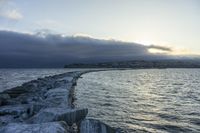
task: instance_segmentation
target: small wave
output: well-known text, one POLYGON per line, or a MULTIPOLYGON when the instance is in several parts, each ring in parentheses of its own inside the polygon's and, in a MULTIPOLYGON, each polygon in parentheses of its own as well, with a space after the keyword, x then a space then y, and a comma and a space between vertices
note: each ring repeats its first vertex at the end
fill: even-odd
POLYGON ((176 115, 164 114, 158 114, 159 117, 165 119, 169 121, 176 121, 180 120, 180 117, 176 115))
POLYGON ((200 126, 200 119, 198 118, 193 118, 189 120, 191 121, 190 122, 198 126, 200 126))
POLYGON ((106 103, 102 104, 102 106, 111 106, 113 105, 109 103, 106 103))
POLYGON ((179 125, 173 125, 163 124, 165 125, 159 124, 148 124, 152 126, 150 127, 153 127, 155 129, 156 129, 169 132, 173 133, 184 132, 189 133, 190 132, 194 132, 190 129, 179 125))
POLYGON ((182 132, 195 132, 199 130, 200 124, 200 95, 200 89, 195 88, 199 88, 200 84, 196 83, 194 85, 193 81, 199 79, 200 75, 200 71, 193 70, 191 69, 187 71, 179 69, 171 69, 169 70, 159 70, 157 73, 157 70, 142 70, 136 71, 132 70, 126 71, 112 71, 93 73, 85 75, 84 78, 78 81, 78 85, 76 89, 78 93, 78 99, 79 105, 87 106, 93 110, 92 114, 89 113, 88 116, 96 117, 100 120, 108 122, 108 124, 118 127, 120 125, 131 132, 171 132, 175 133, 182 132), (187 80, 183 79, 184 75, 191 76, 187 80), (88 95, 84 95, 86 91, 89 92, 88 95))
POLYGON ((183 83, 172 83, 172 85, 179 86, 181 86, 185 84, 183 83))

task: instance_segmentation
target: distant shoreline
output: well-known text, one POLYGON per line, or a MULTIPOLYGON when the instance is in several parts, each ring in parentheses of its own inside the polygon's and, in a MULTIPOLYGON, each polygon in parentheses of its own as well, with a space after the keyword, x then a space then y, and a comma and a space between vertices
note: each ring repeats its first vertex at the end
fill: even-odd
POLYGON ((154 68, 157 69, 174 68, 200 68, 200 61, 186 60, 159 60, 149 61, 140 60, 136 61, 129 61, 113 62, 95 63, 77 63, 65 65, 64 68, 105 68, 126 69, 150 69, 154 68))

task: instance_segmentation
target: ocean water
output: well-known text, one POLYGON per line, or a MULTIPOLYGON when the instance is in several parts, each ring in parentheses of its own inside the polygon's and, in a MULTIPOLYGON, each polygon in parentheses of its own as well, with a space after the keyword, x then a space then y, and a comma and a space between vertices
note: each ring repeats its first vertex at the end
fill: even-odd
MULTIPOLYGON (((85 107, 89 108, 88 118, 92 118, 100 120, 114 127, 120 127, 131 132, 169 132, 173 133, 180 132, 187 132, 200 133, 200 69, 146 69, 144 70, 121 70, 94 72, 82 75, 83 78, 79 78, 76 90, 76 97, 77 99, 75 104, 79 107, 85 107)), ((80 69, 0 69, 0 91, 20 85, 25 82, 39 78, 71 71, 82 70, 80 69)))
POLYGON ((88 118, 92 118, 100 120, 114 127, 120 127, 130 132, 149 132, 174 133, 185 132, 200 133, 200 69, 146 69, 144 70, 132 70, 112 71, 94 72, 83 75, 78 81, 76 89, 76 106, 89 108, 88 118))
POLYGON ((43 78, 41 77, 49 76, 57 74, 59 74, 71 71, 80 70, 82 69, 0 69, 0 92, 2 92, 4 90, 9 89, 13 87, 15 87, 29 81, 34 80, 38 78, 43 78))

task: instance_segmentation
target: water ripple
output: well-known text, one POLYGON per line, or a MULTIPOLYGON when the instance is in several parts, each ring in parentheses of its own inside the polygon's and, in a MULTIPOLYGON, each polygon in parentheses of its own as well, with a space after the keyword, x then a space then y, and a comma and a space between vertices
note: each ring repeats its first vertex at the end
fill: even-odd
POLYGON ((88 117, 101 120, 115 127, 120 127, 131 132, 163 132, 161 133, 170 132, 200 132, 200 79, 199 81, 200 73, 200 69, 164 69, 160 70, 153 69, 149 70, 137 70, 115 71, 96 72, 83 75, 83 78, 78 80, 78 84, 76 88, 77 106, 90 108, 88 117))

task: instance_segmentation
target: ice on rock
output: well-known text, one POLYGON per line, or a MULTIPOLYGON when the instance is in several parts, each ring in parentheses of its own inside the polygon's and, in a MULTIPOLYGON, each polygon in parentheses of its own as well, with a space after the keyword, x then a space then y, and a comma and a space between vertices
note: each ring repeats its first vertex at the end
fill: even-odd
POLYGON ((39 110, 41 111, 27 121, 30 123, 41 123, 55 121, 65 121, 68 125, 72 125, 73 123, 77 123, 84 119, 86 116, 88 112, 88 109, 75 109, 59 108, 45 108, 47 109, 39 110))
POLYGON ((80 133, 114 133, 116 132, 115 129, 97 120, 91 119, 86 119, 82 121, 80 127, 80 133))
POLYGON ((0 133, 71 133, 71 130, 70 132, 69 128, 65 122, 48 122, 50 123, 34 124, 25 124, 15 123, 9 124, 6 126, 1 127, 0 129, 0 133))

